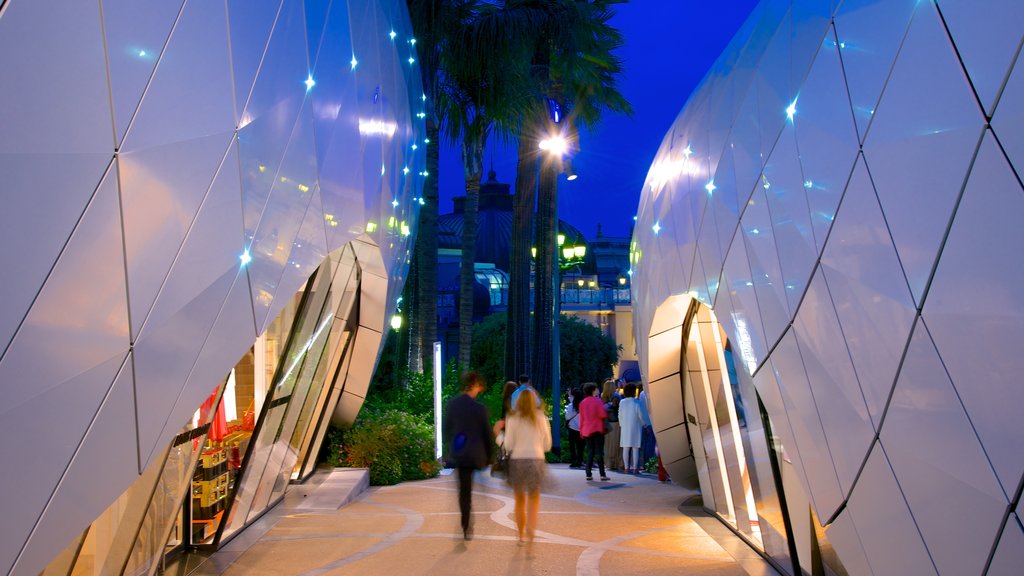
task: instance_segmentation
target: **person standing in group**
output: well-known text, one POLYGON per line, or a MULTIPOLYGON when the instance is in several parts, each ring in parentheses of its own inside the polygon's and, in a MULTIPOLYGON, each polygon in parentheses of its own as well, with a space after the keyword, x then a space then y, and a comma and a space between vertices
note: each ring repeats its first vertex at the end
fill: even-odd
POLYGON ((504 447, 509 453, 509 473, 508 480, 513 489, 515 497, 515 509, 514 514, 520 544, 532 545, 534 538, 539 510, 541 490, 546 473, 545 453, 551 449, 552 442, 550 424, 542 409, 537 407, 539 396, 531 389, 522 391, 518 396, 512 411, 506 420, 504 447))
POLYGON ((580 415, 580 433, 584 440, 587 450, 586 475, 587 480, 593 480, 592 471, 594 462, 597 461, 601 480, 607 482, 610 478, 606 475, 604 458, 605 428, 605 421, 608 415, 603 402, 598 395, 599 390, 595 383, 588 383, 583 386, 584 398, 580 403, 579 409, 580 415))
POLYGON ((655 456, 655 444, 656 442, 651 420, 647 394, 642 383, 638 383, 637 386, 639 393, 637 400, 643 422, 644 422, 641 435, 641 461, 645 463, 655 456))
POLYGON ((582 392, 578 387, 574 387, 569 393, 567 399, 567 403, 564 411, 565 419, 568 429, 568 437, 570 457, 570 468, 575 469, 582 468, 583 456, 584 452, 583 447, 583 441, 580 434, 580 426, 579 405, 583 397, 582 392))
POLYGON ((609 470, 622 470, 624 466, 620 458, 619 445, 620 434, 619 417, 619 403, 622 397, 617 390, 617 382, 613 379, 609 379, 604 382, 601 397, 608 415, 608 426, 606 427, 604 451, 606 464, 609 470))
POLYGON ((461 515, 461 523, 464 539, 469 541, 472 537, 471 494, 474 472, 487 466, 492 458, 493 444, 486 407, 476 399, 486 388, 486 381, 476 372, 470 371, 461 376, 462 393, 451 399, 448 403, 443 426, 444 436, 450 440, 450 456, 458 470, 458 496, 461 515))
POLYGON ((635 397, 636 393, 636 385, 629 383, 624 386, 624 396, 619 405, 620 443, 622 450, 622 457, 626 474, 639 474, 641 465, 640 459, 640 449, 642 436, 643 420, 639 403, 635 397))

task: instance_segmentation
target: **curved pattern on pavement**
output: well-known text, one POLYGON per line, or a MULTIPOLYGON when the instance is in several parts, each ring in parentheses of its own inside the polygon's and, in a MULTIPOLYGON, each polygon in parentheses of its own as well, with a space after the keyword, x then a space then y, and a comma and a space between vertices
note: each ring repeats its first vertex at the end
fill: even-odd
POLYGON ((227 569, 229 575, 292 574, 296 575, 419 574, 573 574, 588 576, 641 573, 648 575, 684 573, 713 576, 742 576, 748 574, 775 574, 766 563, 759 567, 745 556, 742 564, 689 517, 678 512, 678 505, 694 493, 673 485, 659 483, 651 477, 613 476, 614 483, 587 483, 581 472, 562 465, 551 465, 551 485, 543 494, 536 540, 532 550, 517 546, 513 493, 504 482, 479 473, 474 486, 474 540, 466 542, 461 538, 455 476, 371 489, 342 510, 287 515, 227 569))

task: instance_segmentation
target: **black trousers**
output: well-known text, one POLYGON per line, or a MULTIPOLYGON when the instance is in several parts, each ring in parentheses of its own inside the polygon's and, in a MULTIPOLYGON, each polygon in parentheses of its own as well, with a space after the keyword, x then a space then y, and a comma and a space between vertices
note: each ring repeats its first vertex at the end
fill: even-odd
POLYGON ((570 428, 568 432, 568 436, 571 465, 579 466, 582 465, 584 456, 584 443, 579 431, 570 428))
POLYGON ((464 532, 470 528, 473 475, 476 469, 472 467, 458 467, 459 497, 459 504, 461 515, 461 525, 464 532))
POLYGON ((604 439, 605 435, 602 433, 594 433, 584 439, 587 447, 587 452, 586 473, 588 478, 591 477, 593 465, 596 459, 601 477, 606 475, 605 469, 604 448, 604 439))

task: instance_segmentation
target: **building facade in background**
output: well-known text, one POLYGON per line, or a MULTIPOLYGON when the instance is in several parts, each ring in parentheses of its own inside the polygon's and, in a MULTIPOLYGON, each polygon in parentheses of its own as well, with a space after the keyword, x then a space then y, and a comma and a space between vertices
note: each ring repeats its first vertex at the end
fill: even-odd
POLYGON ((0 440, 3 525, 0 529, 0 573, 31 574, 106 573, 153 574, 163 553, 180 545, 217 545, 254 520, 311 471, 329 420, 351 423, 359 409, 381 346, 381 337, 405 278, 422 177, 422 94, 408 15, 401 0, 313 2, 97 2, 9 0, 0 4, 0 175, 0 269, 5 270, 0 308, 0 440))
POLYGON ((1020 342, 1024 340, 1024 268, 1019 253, 1024 243, 1024 63, 1019 54, 1024 31, 1024 4, 1009 1, 913 0, 801 1, 765 0, 759 5, 695 92, 663 141, 644 185, 632 249, 635 328, 662 458, 675 481, 701 487, 705 505, 789 574, 1018 574, 1024 564, 1021 498, 1024 395, 1020 342))

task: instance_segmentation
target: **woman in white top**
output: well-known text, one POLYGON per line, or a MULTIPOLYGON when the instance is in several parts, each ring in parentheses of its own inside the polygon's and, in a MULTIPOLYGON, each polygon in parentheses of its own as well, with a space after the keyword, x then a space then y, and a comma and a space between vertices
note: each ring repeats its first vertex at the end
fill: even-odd
POLYGON ((627 474, 640 474, 640 450, 642 435, 643 420, 641 408, 638 400, 634 398, 636 391, 636 386, 631 383, 624 386, 624 397, 619 403, 620 443, 625 470, 627 474))
POLYGON ((513 488, 515 496, 515 519, 518 531, 519 542, 532 544, 538 516, 541 488, 546 472, 545 452, 551 449, 552 440, 549 423, 542 410, 537 407, 539 399, 532 390, 524 390, 518 397, 512 413, 506 419, 504 447, 509 453, 509 471, 508 480, 513 488))

